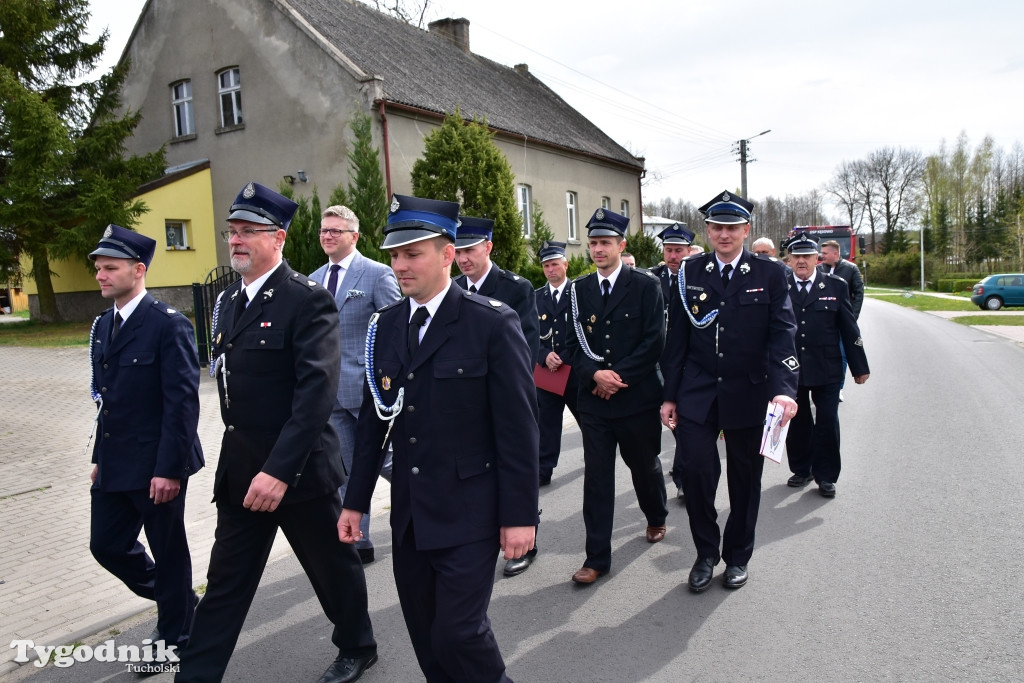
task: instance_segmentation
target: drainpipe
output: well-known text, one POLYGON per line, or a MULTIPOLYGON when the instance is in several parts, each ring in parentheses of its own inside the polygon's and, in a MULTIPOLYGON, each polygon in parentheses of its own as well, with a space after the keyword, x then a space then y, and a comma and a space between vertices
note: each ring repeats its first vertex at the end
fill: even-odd
POLYGON ((389 146, 390 148, 388 121, 386 113, 386 109, 385 100, 381 99, 379 106, 379 112, 382 124, 383 143, 385 170, 385 177, 388 199, 393 195, 392 188, 390 166, 390 157, 389 146))

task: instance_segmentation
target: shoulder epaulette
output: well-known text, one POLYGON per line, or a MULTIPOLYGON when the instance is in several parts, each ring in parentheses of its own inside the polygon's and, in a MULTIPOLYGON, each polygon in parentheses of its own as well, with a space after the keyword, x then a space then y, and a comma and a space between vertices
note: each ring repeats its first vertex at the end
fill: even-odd
POLYGON ((303 284, 312 290, 323 285, 296 271, 289 280, 299 284, 303 284))
POLYGON ((507 308, 507 305, 498 300, 479 295, 480 294, 474 295, 467 290, 463 292, 464 298, 467 301, 489 309, 500 309, 504 307, 507 308))
POLYGON ((163 302, 154 299, 153 306, 158 310, 162 312, 167 316, 172 317, 178 314, 177 310, 169 306, 163 302))
POLYGON ((406 302, 407 297, 403 297, 399 299, 380 308, 375 312, 382 313, 402 303, 406 302))

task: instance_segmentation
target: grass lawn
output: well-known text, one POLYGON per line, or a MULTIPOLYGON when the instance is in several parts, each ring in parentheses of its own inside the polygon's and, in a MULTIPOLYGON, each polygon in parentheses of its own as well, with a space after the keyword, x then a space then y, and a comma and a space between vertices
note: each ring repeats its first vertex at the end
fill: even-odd
POLYGON ((969 298, 954 299, 932 296, 918 292, 898 290, 883 290, 875 288, 866 290, 866 296, 922 311, 964 311, 979 310, 977 306, 971 302, 969 298))
POLYGON ((964 325, 971 326, 975 325, 996 326, 1024 326, 1024 313, 1008 313, 995 316, 961 316, 952 318, 952 321, 964 325))
POLYGON ((14 346, 47 347, 53 348, 64 347, 88 346, 89 333, 92 322, 54 323, 43 323, 35 321, 27 320, 23 322, 0 323, 0 346, 14 346))

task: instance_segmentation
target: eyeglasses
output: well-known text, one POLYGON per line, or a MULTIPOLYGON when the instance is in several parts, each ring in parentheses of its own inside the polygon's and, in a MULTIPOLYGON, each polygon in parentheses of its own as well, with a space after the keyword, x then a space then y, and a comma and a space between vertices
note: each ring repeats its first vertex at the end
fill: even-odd
POLYGON ((234 237, 239 237, 240 239, 247 240, 257 233, 269 233, 276 232, 280 229, 275 227, 262 229, 250 228, 244 228, 238 231, 232 230, 224 230, 219 233, 225 242, 229 241, 234 237))
POLYGON ((322 237, 330 235, 333 238, 338 238, 344 233, 354 233, 358 231, 351 229, 334 229, 326 228, 319 230, 319 235, 322 237))

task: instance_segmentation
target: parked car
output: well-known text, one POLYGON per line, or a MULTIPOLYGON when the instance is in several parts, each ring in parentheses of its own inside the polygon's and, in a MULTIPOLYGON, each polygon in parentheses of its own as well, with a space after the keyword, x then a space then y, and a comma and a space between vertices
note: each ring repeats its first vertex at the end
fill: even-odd
POLYGON ((982 309, 995 311, 1000 309, 1004 306, 1024 306, 1024 274, 996 274, 987 277, 973 286, 971 301, 982 309))

